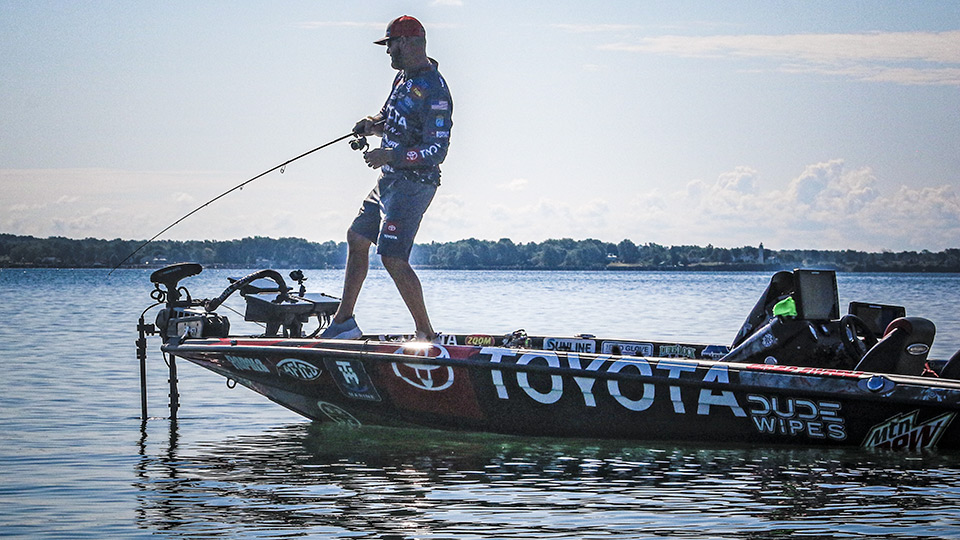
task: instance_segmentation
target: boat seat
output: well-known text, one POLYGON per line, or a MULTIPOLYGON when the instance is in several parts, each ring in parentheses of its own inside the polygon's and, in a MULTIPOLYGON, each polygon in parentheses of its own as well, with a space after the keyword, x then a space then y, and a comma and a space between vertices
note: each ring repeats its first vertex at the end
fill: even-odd
POLYGON ((902 317, 894 320, 887 327, 881 340, 867 352, 855 368, 856 371, 910 375, 920 375, 924 372, 928 354, 935 335, 935 326, 932 321, 918 317, 902 317))
POLYGON ((958 350, 947 362, 941 370, 939 374, 941 378, 960 380, 960 350, 958 350))

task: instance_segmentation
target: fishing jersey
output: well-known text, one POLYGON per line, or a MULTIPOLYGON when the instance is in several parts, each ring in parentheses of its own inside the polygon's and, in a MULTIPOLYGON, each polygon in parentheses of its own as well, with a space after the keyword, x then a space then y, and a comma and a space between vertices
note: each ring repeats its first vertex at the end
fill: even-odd
POLYGON ((443 162, 448 150, 452 123, 453 102, 445 81, 436 68, 436 63, 431 60, 432 67, 409 74, 401 70, 394 79, 392 92, 378 115, 385 120, 381 148, 392 148, 394 156, 391 162, 382 166, 383 174, 398 173, 412 176, 414 179, 439 185, 440 177, 439 164, 443 162))

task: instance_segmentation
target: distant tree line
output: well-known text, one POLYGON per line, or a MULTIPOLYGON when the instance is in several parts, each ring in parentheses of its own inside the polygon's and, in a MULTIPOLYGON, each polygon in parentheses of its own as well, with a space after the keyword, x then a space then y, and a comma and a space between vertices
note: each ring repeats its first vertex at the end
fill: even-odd
MULTIPOLYGON (((505 238, 497 241, 470 239, 442 243, 416 244, 411 255, 411 262, 416 265, 449 269, 638 270, 763 270, 802 267, 828 268, 856 272, 960 272, 960 249, 953 248, 938 252, 923 251, 881 252, 810 250, 773 250, 750 246, 732 248, 689 246, 663 246, 655 243, 637 244, 627 238, 615 244, 598 240, 551 239, 541 242, 517 243, 505 238)), ((211 267, 260 268, 340 268, 346 263, 346 242, 311 242, 298 238, 249 237, 237 240, 217 241, 183 241, 161 240, 150 243, 123 265, 132 267, 155 266, 192 260, 211 267)), ((45 238, 0 234, 0 267, 114 267, 140 246, 144 241, 124 240, 45 238)))

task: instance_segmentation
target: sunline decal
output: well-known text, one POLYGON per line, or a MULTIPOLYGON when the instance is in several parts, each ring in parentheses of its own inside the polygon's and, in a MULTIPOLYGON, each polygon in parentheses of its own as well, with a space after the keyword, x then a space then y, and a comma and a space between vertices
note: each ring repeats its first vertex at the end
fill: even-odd
POLYGON ((549 337, 544 339, 543 344, 543 348, 547 350, 581 352, 587 352, 591 353, 595 352, 595 341, 591 339, 563 338, 555 338, 549 337))

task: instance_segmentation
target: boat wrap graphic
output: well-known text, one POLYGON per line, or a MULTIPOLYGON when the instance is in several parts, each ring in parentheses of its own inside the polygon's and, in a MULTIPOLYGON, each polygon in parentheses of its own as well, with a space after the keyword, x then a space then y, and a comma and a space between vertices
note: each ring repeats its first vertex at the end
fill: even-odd
POLYGON ((362 362, 357 360, 352 360, 331 358, 324 360, 327 368, 333 376, 337 386, 344 395, 350 398, 369 401, 381 401, 380 396, 366 372, 362 362))
POLYGON ((415 344, 398 348, 394 346, 387 349, 392 353, 418 357, 416 362, 401 362, 381 363, 378 367, 384 389, 399 409, 450 417, 457 417, 470 420, 479 420, 483 418, 470 375, 469 369, 449 364, 432 363, 431 361, 456 360, 463 360, 461 348, 448 348, 442 345, 423 346, 415 344))
POLYGON ((305 381, 310 381, 315 380, 320 377, 322 370, 307 362, 294 358, 287 358, 277 362, 277 369, 279 373, 287 375, 291 377, 305 381))
POLYGON ((942 436, 953 420, 956 413, 950 412, 941 414, 923 421, 919 421, 920 410, 896 415, 883 422, 872 427, 864 440, 862 447, 869 448, 903 450, 921 450, 935 447, 942 436))
MULTIPOLYGON (((938 402, 956 402, 960 390, 948 388, 931 390, 898 383, 895 379, 846 370, 757 364, 732 364, 706 359, 714 350, 701 346, 640 342, 595 340, 595 351, 618 350, 621 354, 578 352, 586 339, 552 340, 555 350, 377 341, 341 343, 334 349, 310 340, 194 340, 169 351, 214 370, 315 419, 353 424, 414 425, 531 434, 660 439, 689 439, 743 442, 808 444, 858 444, 868 448, 921 449, 937 446, 949 436, 955 412, 933 414, 919 410, 907 413, 886 402, 894 395, 917 401, 935 395, 938 402), (657 352, 677 354, 676 358, 635 356, 652 348, 657 352)), ((477 344, 499 341, 476 333, 470 339, 477 344)), ((445 342, 463 342, 467 336, 450 337, 445 342)))

